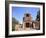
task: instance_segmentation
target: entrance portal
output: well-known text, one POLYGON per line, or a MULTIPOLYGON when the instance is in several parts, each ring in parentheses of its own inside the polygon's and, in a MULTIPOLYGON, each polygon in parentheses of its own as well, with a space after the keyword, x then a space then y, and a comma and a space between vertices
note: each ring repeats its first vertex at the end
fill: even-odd
POLYGON ((26 23, 26 28, 29 28, 30 26, 30 24, 28 23, 26 23))

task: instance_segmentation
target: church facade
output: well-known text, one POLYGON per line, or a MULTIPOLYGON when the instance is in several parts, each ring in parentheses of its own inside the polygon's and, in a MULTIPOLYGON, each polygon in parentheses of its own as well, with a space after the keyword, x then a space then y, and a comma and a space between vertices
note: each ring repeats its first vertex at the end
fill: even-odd
POLYGON ((31 15, 27 13, 28 14, 24 14, 23 21, 23 26, 24 30, 28 30, 27 29, 29 30, 31 27, 32 29, 32 16, 31 15))
POLYGON ((40 29, 40 22, 38 21, 33 21, 32 18, 31 14, 27 13, 25 15, 24 13, 23 22, 23 29, 26 30, 37 29, 37 30, 40 29))

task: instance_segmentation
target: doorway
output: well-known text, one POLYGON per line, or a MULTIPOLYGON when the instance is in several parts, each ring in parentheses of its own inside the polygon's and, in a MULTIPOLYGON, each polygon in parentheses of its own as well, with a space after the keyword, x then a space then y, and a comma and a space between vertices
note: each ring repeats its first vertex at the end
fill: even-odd
POLYGON ((26 25, 26 28, 28 28, 30 27, 30 23, 26 23, 25 27, 26 25))

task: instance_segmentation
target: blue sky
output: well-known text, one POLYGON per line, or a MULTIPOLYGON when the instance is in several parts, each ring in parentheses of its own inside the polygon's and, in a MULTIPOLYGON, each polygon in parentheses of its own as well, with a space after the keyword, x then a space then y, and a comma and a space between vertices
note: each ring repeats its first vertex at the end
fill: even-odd
POLYGON ((30 13, 32 17, 32 20, 35 20, 37 15, 37 13, 40 9, 39 8, 31 7, 12 7, 12 17, 16 18, 21 24, 23 20, 23 18, 25 13, 30 13))

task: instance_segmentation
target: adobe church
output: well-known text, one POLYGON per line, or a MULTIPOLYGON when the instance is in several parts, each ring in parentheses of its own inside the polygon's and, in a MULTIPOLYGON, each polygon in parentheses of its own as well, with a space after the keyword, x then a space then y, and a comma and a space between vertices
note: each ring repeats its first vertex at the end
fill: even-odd
POLYGON ((40 29, 40 22, 38 21, 32 21, 32 17, 31 14, 27 13, 25 15, 24 13, 23 22, 23 29, 26 30, 36 29, 40 29))
POLYGON ((37 20, 33 21, 32 22, 32 18, 31 14, 27 13, 25 13, 23 19, 23 24, 19 24, 15 26, 15 30, 20 31, 26 30, 24 31, 28 30, 29 30, 29 31, 33 29, 38 30, 40 30, 40 21, 35 21, 37 20))

